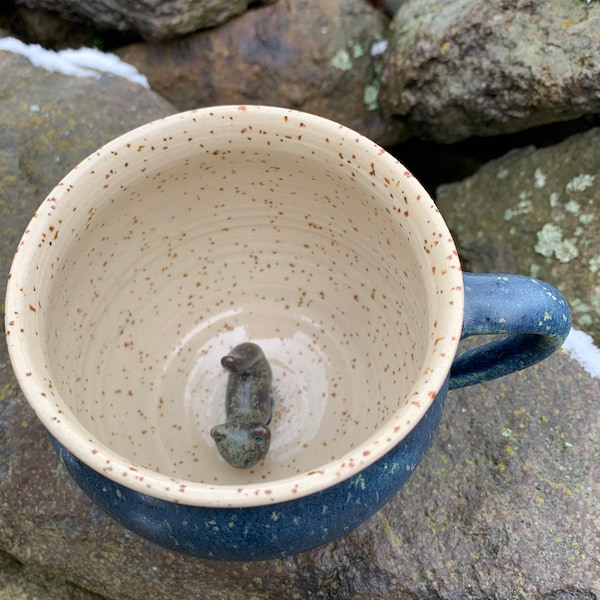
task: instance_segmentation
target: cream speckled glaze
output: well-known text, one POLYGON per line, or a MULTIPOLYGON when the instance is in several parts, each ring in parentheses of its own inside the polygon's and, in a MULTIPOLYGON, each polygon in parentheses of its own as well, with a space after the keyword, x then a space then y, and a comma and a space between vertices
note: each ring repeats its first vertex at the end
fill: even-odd
POLYGON ((145 125, 109 143, 72 170, 43 203, 24 234, 12 266, 6 305, 7 339, 15 372, 30 403, 49 432, 82 462, 120 484, 153 497, 194 506, 243 507, 280 502, 312 494, 360 472, 404 438, 426 412, 447 377, 460 338, 463 314, 463 279, 454 243, 431 198, 410 173, 380 147, 349 129, 318 117, 280 108, 233 106, 187 112, 145 125), (211 427, 224 421, 226 374, 219 359, 242 341, 257 342, 263 349, 273 369, 275 400, 271 447, 266 459, 248 471, 233 469, 221 458, 210 435, 211 427))

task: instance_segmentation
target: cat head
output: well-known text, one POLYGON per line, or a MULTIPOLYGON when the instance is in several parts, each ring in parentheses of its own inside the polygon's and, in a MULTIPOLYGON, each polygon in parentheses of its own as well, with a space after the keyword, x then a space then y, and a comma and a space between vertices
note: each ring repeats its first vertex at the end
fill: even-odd
POLYGON ((235 419, 230 422, 212 427, 211 435, 215 441, 220 454, 232 466, 238 468, 250 468, 264 458, 268 451, 271 439, 269 427, 259 422, 239 423, 235 419))

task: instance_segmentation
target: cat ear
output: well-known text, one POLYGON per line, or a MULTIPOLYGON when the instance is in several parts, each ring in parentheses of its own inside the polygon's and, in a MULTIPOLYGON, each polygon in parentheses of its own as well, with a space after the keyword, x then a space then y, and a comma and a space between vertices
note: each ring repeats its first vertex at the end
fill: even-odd
POLYGON ((251 433, 254 441, 258 443, 270 443, 271 435, 270 429, 265 425, 261 423, 258 423, 253 426, 251 433))
POLYGON ((231 355, 228 355, 221 358, 221 365, 227 370, 233 373, 237 372, 239 369, 239 361, 236 357, 231 355))
POLYGON ((228 435, 227 428, 223 425, 217 425, 211 429, 210 433, 213 438, 217 443, 223 440, 227 439, 228 435))

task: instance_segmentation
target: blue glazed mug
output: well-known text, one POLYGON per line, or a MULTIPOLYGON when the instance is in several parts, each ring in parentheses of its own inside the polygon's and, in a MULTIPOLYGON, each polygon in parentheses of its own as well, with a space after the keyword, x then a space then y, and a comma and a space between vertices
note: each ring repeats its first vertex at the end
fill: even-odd
POLYGON ((185 112, 145 125, 110 142, 71 171, 48 196, 31 221, 14 256, 6 299, 6 334, 12 365, 27 399, 47 429, 69 472, 94 502, 130 530, 167 548, 199 557, 241 561, 282 557, 330 542, 361 524, 397 492, 419 463, 435 433, 448 389, 471 385, 523 369, 547 357, 560 347, 571 327, 568 306, 558 291, 546 283, 520 276, 463 274, 452 238, 432 199, 408 171, 375 143, 338 124, 313 115, 275 107, 229 106, 185 112), (244 340, 260 344, 273 370, 272 446, 264 459, 249 469, 236 469, 222 460, 209 433, 213 426, 224 421, 227 378, 219 359, 244 340), (459 339, 484 333, 503 336, 457 356, 459 339))

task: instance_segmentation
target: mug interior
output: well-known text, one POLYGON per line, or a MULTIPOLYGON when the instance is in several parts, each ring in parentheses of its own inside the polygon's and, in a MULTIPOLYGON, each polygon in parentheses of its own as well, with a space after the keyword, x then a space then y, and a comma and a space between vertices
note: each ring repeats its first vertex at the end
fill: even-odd
POLYGON ((260 503, 305 494, 358 472, 405 436, 425 412, 446 377, 458 342, 462 320, 462 278, 454 244, 431 199, 405 168, 370 140, 330 121, 289 110, 261 107, 222 107, 182 113, 145 126, 116 139, 80 164, 53 190, 34 217, 15 256, 7 299, 7 333, 15 370, 28 399, 50 432, 80 459, 108 477, 151 495, 200 504, 260 503), (264 460, 249 470, 234 469, 220 457, 209 430, 225 420, 225 390, 228 374, 220 365, 221 357, 243 340, 260 344, 272 367, 274 406, 271 449, 264 460))

